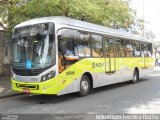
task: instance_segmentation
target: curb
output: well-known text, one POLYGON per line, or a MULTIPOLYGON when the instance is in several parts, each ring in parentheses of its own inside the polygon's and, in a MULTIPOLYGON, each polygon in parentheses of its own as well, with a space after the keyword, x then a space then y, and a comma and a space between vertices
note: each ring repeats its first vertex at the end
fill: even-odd
POLYGON ((0 99, 4 98, 15 97, 13 96, 23 95, 25 93, 14 93, 12 94, 0 96, 0 99))

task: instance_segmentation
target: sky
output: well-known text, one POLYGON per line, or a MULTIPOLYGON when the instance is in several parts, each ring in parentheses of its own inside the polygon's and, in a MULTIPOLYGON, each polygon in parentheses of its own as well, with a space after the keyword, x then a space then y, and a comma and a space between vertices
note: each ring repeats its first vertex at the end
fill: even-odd
POLYGON ((155 39, 160 41, 160 0, 131 0, 131 5, 130 3, 131 8, 135 9, 137 13, 137 16, 140 18, 144 18, 145 22, 146 22, 145 27, 147 30, 151 30, 156 36, 156 38, 155 39))

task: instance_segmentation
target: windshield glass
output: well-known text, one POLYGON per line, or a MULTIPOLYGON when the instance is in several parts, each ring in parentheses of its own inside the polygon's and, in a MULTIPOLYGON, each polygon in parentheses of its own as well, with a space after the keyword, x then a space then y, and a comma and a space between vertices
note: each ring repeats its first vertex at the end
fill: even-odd
POLYGON ((43 68, 48 67, 54 64, 55 64, 55 50, 53 38, 53 35, 39 35, 39 34, 35 36, 20 37, 16 38, 13 39, 13 68, 17 68, 34 69, 43 68))

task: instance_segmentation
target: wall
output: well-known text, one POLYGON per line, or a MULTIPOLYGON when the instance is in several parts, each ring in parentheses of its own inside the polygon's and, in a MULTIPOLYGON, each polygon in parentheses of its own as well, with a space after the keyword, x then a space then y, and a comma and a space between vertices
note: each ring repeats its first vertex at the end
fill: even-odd
POLYGON ((10 69, 11 57, 11 34, 4 30, 0 30, 0 75, 5 74, 6 74, 10 73, 10 69))

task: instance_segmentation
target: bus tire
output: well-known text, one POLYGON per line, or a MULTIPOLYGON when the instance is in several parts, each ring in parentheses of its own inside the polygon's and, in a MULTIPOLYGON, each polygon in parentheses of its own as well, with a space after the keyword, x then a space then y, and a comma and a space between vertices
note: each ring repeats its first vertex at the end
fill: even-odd
POLYGON ((135 69, 133 75, 133 79, 131 81, 133 84, 137 82, 139 79, 139 73, 137 69, 135 69))
POLYGON ((79 94, 81 97, 85 96, 89 94, 91 89, 90 84, 91 84, 89 79, 87 75, 83 75, 80 82, 80 90, 79 94))

